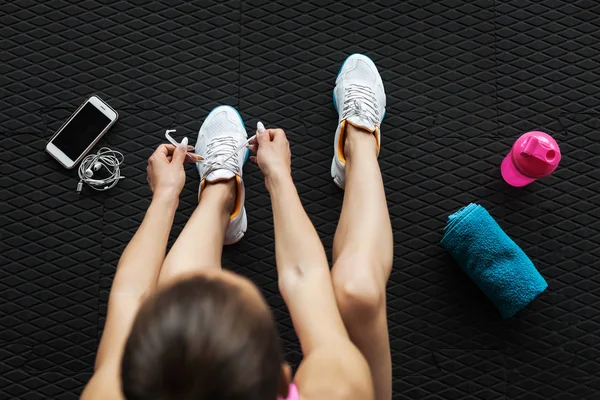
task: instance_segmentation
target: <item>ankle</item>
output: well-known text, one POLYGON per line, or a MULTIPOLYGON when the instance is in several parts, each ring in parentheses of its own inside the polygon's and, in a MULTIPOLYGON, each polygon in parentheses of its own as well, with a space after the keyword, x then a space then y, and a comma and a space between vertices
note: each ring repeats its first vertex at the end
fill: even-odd
POLYGON ((212 182, 206 182, 206 185, 202 191, 200 198, 200 201, 210 199, 218 204, 221 210, 229 215, 233 213, 236 207, 237 193, 237 183, 235 178, 224 181, 212 182))
POLYGON ((360 153, 373 154, 376 156, 378 151, 377 141, 374 133, 368 131, 354 126, 350 124, 346 124, 344 147, 344 154, 347 160, 348 159, 360 152, 360 153))

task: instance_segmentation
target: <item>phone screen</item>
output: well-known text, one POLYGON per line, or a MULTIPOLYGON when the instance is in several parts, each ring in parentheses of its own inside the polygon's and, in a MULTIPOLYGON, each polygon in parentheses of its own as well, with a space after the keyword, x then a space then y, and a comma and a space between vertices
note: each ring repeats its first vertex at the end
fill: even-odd
POLYGON ((85 150, 102 132, 109 124, 111 120, 93 105, 88 102, 80 110, 67 124, 64 128, 51 142, 72 160, 76 160, 85 150))

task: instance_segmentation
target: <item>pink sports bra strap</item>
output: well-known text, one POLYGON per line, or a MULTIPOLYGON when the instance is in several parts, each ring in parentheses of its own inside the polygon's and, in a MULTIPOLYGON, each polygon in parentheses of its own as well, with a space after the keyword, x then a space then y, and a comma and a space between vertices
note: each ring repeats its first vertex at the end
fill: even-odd
POLYGON ((298 390, 295 384, 293 383, 291 383, 289 388, 288 397, 284 399, 285 398, 278 397, 278 399, 276 400, 299 400, 299 395, 298 390))

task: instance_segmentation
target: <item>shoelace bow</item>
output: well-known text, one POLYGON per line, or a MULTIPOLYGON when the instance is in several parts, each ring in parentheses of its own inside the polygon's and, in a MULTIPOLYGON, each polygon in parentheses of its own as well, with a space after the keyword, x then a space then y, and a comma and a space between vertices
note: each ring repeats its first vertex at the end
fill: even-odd
POLYGON ((346 94, 342 114, 342 119, 348 119, 349 117, 356 116, 368 120, 373 125, 380 124, 379 111, 376 106, 376 98, 374 92, 370 87, 357 84, 352 84, 346 88, 346 94))

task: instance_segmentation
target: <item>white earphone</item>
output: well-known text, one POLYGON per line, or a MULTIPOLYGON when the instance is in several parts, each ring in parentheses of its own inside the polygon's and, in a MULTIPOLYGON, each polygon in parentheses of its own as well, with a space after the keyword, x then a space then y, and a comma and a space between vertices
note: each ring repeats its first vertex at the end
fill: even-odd
POLYGON ((120 179, 125 179, 120 174, 120 166, 124 159, 123 153, 103 147, 96 154, 85 157, 79 166, 78 173, 80 180, 77 186, 77 193, 81 192, 84 182, 93 189, 99 191, 107 190, 115 186, 120 179), (92 179, 95 173, 104 167, 110 173, 106 178, 98 179, 92 179))
POLYGON ((93 170, 92 172, 92 168, 87 168, 84 173, 84 175, 86 178, 90 178, 92 177, 94 172, 96 172, 101 169, 101 168, 103 165, 101 162, 97 161, 93 164, 93 170))

